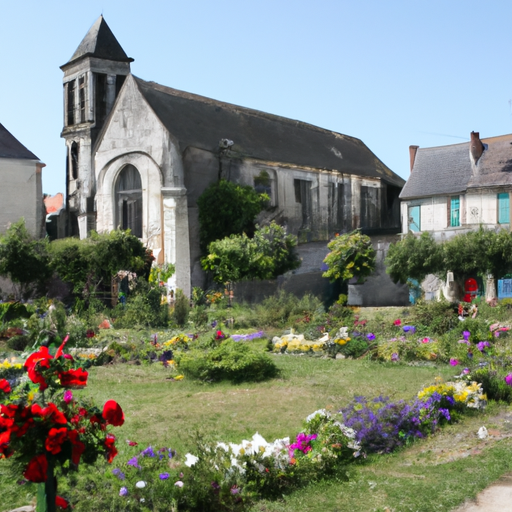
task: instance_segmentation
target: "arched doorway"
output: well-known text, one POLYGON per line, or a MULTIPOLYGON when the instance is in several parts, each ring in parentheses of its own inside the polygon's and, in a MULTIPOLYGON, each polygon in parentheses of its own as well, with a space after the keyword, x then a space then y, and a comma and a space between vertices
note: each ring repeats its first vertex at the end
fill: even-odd
POLYGON ((142 187, 140 173, 133 165, 129 164, 122 169, 117 178, 115 186, 115 195, 116 215, 115 226, 123 230, 130 229, 133 235, 142 238, 142 187))

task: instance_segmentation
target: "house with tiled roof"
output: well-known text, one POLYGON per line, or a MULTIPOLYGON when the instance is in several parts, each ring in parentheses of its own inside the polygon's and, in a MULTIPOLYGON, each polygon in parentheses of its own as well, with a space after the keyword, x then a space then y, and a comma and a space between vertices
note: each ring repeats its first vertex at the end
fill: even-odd
POLYGON ((10 224, 24 218, 26 227, 30 234, 36 237, 43 236, 45 232, 44 227, 44 213, 41 170, 45 165, 0 123, 0 177, 1 181, 0 192, 0 234, 5 233, 10 224))
POLYGON ((204 276, 200 264, 199 229, 197 200, 208 186, 222 178, 267 192, 271 203, 258 219, 260 223, 277 222, 299 237, 304 262, 298 273, 313 270, 320 275, 327 242, 334 234, 359 228, 377 237, 387 237, 400 231, 399 196, 404 180, 389 169, 361 140, 302 122, 211 99, 143 80, 131 74, 129 59, 101 15, 67 63, 63 65, 65 111, 62 135, 67 145, 67 210, 70 221, 68 234, 86 237, 91 229, 107 231, 117 228, 129 229, 152 249, 158 263, 173 263, 176 267, 176 286, 190 294, 191 286, 204 286, 204 276))
POLYGON ((490 229, 510 228, 510 192, 512 188, 512 134, 480 139, 479 133, 472 131, 469 142, 439 147, 425 148, 410 146, 411 173, 400 195, 401 205, 402 232, 431 232, 437 240, 442 241, 462 232, 477 229, 481 226, 490 229))

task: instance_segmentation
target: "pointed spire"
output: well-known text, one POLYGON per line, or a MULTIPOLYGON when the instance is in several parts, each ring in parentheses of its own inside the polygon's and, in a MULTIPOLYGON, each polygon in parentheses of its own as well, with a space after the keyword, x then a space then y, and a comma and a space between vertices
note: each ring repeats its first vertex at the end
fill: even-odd
POLYGON ((114 61, 127 62, 133 62, 133 59, 128 57, 115 37, 101 14, 88 32, 74 53, 69 62, 62 66, 61 69, 73 62, 88 56, 114 61))

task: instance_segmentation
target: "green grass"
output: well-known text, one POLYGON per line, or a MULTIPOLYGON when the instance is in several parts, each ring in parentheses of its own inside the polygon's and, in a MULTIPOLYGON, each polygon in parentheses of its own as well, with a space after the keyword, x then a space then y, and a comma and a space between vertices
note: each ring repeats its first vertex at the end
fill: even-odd
MULTIPOLYGON (((140 365, 124 364, 91 368, 88 387, 79 393, 93 397, 99 405, 111 397, 122 405, 126 418, 125 426, 113 430, 118 439, 118 463, 126 460, 129 454, 125 439, 136 440, 142 446, 171 446, 182 454, 194 448, 190 437, 196 430, 215 440, 238 442, 253 435, 257 431, 268 440, 293 435, 300 431, 305 417, 315 410, 325 407, 335 410, 346 404, 354 395, 377 396, 381 394, 398 399, 411 399, 421 388, 432 383, 437 375, 448 379, 455 373, 451 367, 407 366, 380 363, 363 360, 337 360, 295 356, 273 356, 281 371, 281 377, 264 383, 235 385, 226 383, 204 384, 185 380, 176 382, 167 379, 169 372, 160 365, 140 365)), ((270 503, 262 502, 253 510, 274 511, 309 510, 314 511, 354 511, 385 510, 386 506, 395 511, 420 510, 424 511, 447 510, 511 469, 512 444, 507 441, 487 450, 481 455, 439 465, 434 464, 425 453, 416 454, 418 448, 441 439, 440 435, 454 435, 465 428, 475 433, 483 417, 465 419, 463 424, 448 427, 446 431, 430 440, 420 442, 394 455, 372 457, 348 468, 349 481, 329 481, 315 484, 292 494, 282 501, 270 503), (437 496, 433 503, 425 503, 421 496, 437 496)), ((6 471, 7 462, 0 462, 0 493, 3 497, 1 511, 30 503, 35 491, 34 485, 17 486, 6 471)), ((94 475, 101 480, 101 472, 111 469, 104 464, 96 468, 81 467, 80 475, 94 475)), ((87 489, 79 478, 78 494, 85 497, 87 489)), ((101 493, 101 484, 92 491, 101 493)))

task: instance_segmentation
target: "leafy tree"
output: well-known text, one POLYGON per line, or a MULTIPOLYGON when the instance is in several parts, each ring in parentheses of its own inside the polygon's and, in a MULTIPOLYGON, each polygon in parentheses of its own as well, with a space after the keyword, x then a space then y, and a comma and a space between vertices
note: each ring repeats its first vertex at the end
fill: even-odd
POLYGON ((240 234, 244 232, 251 236, 255 228, 255 218, 269 199, 268 194, 259 194, 250 186, 242 186, 223 179, 208 187, 199 198, 197 202, 199 210, 200 234, 200 241, 201 249, 205 254, 208 246, 212 241, 222 239, 233 234, 240 234))
POLYGON ((44 239, 36 239, 31 236, 26 229, 24 219, 21 220, 11 225, 4 236, 0 238, 0 274, 9 278, 13 283, 17 300, 29 296, 34 290, 42 286, 45 281, 52 275, 49 266, 48 241, 44 239))
POLYGON ((369 237, 357 230, 347 234, 337 235, 327 246, 330 251, 323 261, 328 265, 328 269, 323 273, 323 277, 329 278, 331 282, 338 280, 348 280, 354 277, 358 278, 358 283, 364 282, 366 278, 374 272, 376 263, 376 253, 369 237))
POLYGON ((394 282, 406 283, 408 279, 415 279, 420 282, 429 274, 437 274, 442 270, 444 263, 442 246, 436 243, 431 234, 427 232, 423 232, 419 238, 410 233, 399 242, 390 245, 385 261, 386 271, 390 276, 394 282))
POLYGON ((148 275, 148 257, 146 249, 138 238, 134 236, 128 231, 115 230, 107 234, 92 233, 91 237, 83 240, 73 239, 54 240, 50 245, 51 259, 51 267, 63 281, 72 284, 74 293, 86 301, 100 290, 110 290, 112 279, 119 270, 126 270, 141 276, 148 275))
POLYGON ((244 232, 240 235, 233 235, 210 243, 208 247, 208 255, 202 259, 202 265, 204 269, 212 272, 214 280, 221 284, 238 282, 245 279, 273 279, 287 271, 292 270, 300 266, 300 260, 296 252, 297 241, 295 236, 286 234, 284 228, 273 222, 270 225, 256 230, 254 238, 249 238, 244 232))
POLYGON ((442 275, 451 269, 461 280, 464 276, 492 274, 497 277, 503 276, 512 270, 512 234, 505 229, 497 233, 480 227, 478 230, 460 234, 443 243, 436 243, 430 233, 423 232, 419 238, 410 233, 400 241, 390 246, 385 262, 388 273, 394 281, 405 283, 409 277, 421 281, 429 274, 442 275))

